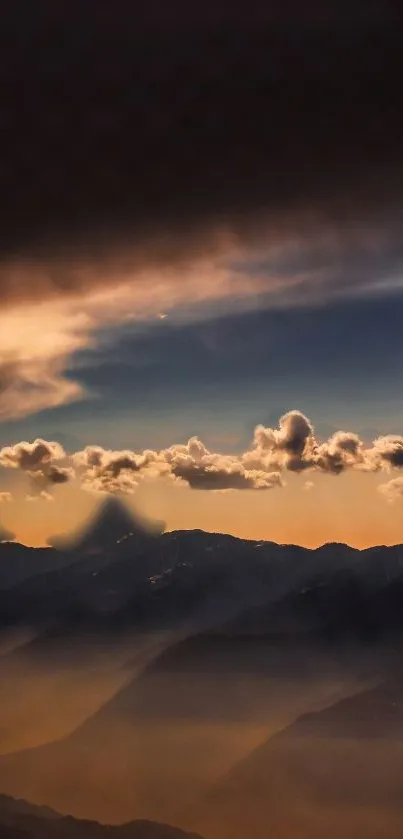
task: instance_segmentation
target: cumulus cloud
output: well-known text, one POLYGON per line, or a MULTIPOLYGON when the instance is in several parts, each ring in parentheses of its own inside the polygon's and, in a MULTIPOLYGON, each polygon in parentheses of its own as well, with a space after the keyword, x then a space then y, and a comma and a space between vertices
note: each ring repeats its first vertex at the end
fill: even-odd
MULTIPOLYGON (((403 467, 403 438, 392 434, 378 438, 367 447, 356 433, 340 430, 331 435, 327 441, 318 441, 312 422, 301 411, 293 410, 280 417, 278 427, 255 426, 251 449, 240 454, 226 454, 209 450, 198 437, 191 437, 186 444, 176 444, 161 450, 109 450, 95 444, 68 455, 59 443, 38 439, 31 443, 23 442, 0 449, 0 465, 6 468, 20 469, 29 477, 31 488, 30 496, 48 498, 52 487, 77 478, 80 487, 91 492, 133 494, 142 482, 166 481, 193 489, 220 492, 242 490, 269 490, 284 485, 283 476, 288 472, 309 474, 316 472, 336 476, 347 470, 357 470, 365 472, 389 472, 403 467)), ((401 478, 380 487, 381 492, 392 497, 398 493, 401 478)), ((309 491, 314 485, 308 477, 302 486, 309 491)))
POLYGON ((349 467, 359 468, 364 465, 366 456, 363 444, 358 436, 351 432, 339 431, 332 435, 326 443, 315 447, 314 456, 315 465, 323 471, 331 473, 338 474, 349 467))
POLYGON ((210 452, 197 437, 192 437, 185 446, 174 446, 162 453, 162 455, 169 465, 174 475, 184 481, 193 489, 221 490, 236 489, 249 489, 253 490, 270 489, 281 485, 281 477, 278 471, 267 472, 266 470, 257 468, 247 469, 239 457, 210 452))
MULTIPOLYGON (((254 447, 243 456, 244 463, 252 467, 262 463, 267 469, 275 465, 279 468, 298 473, 307 470, 317 470, 325 473, 337 475, 349 468, 372 471, 387 467, 393 457, 393 446, 397 446, 396 440, 400 438, 393 438, 393 442, 383 443, 390 438, 378 438, 370 448, 366 448, 357 434, 341 430, 334 433, 327 441, 319 442, 316 438, 312 422, 298 410, 292 410, 280 418, 278 429, 268 428, 261 425, 257 426, 254 435, 254 447)), ((398 466, 398 455, 395 455, 393 465, 398 466)))
MULTIPOLYGON (((74 455, 73 459, 82 477, 83 486, 88 489, 109 492, 134 492, 142 480, 149 480, 163 477, 178 481, 194 489, 222 491, 233 490, 264 490, 282 486, 282 475, 288 471, 297 473, 311 471, 337 475, 348 469, 374 472, 403 466, 399 457, 401 438, 391 436, 379 438, 367 448, 356 433, 341 430, 334 433, 327 441, 321 442, 317 440, 312 422, 298 410, 293 410, 280 417, 277 429, 258 425, 255 430, 251 449, 241 454, 231 455, 212 452, 195 436, 184 445, 174 445, 162 451, 107 451, 99 447, 90 447, 74 455)), ((313 485, 308 479, 303 486, 310 490, 313 485)))
POLYGON ((245 457, 245 462, 250 464, 262 462, 267 464, 271 462, 291 471, 299 472, 312 465, 311 455, 314 444, 314 431, 309 419, 299 411, 293 410, 280 417, 278 429, 267 428, 261 425, 256 426, 254 437, 254 448, 245 457))
POLYGON ((44 498, 49 497, 48 489, 53 486, 66 483, 74 477, 74 471, 71 466, 59 465, 68 459, 63 447, 57 442, 51 442, 38 438, 31 443, 23 441, 13 446, 6 446, 0 449, 0 465, 6 468, 18 469, 26 473, 29 478, 31 490, 29 494, 32 497, 38 496, 44 498))
POLYGON ((53 460, 61 460, 66 456, 63 448, 58 442, 49 442, 39 438, 31 443, 23 441, 13 446, 9 446, 3 447, 0 451, 0 464, 9 468, 18 468, 26 471, 46 468, 51 465, 53 460))
POLYGON ((118 451, 106 450, 98 446, 88 446, 83 450, 75 453, 72 458, 74 464, 81 476, 83 488, 91 491, 102 492, 121 492, 129 494, 135 491, 148 464, 157 459, 156 453, 152 452, 137 453, 129 450, 122 450, 118 451))
POLYGON ((175 445, 167 449, 159 451, 145 450, 140 453, 126 450, 122 451, 108 451, 98 447, 89 447, 73 456, 73 461, 82 474, 82 484, 84 488, 96 491, 132 493, 142 480, 149 481, 162 478, 195 489, 218 490, 235 489, 268 489, 281 484, 280 473, 254 469, 246 469, 239 457, 210 452, 197 437, 193 437, 184 445, 175 445))
POLYGON ((403 496, 403 477, 399 477, 379 486, 378 489, 385 497, 388 503, 393 503, 403 496))
POLYGON ((373 444, 372 448, 368 451, 367 456, 368 463, 375 470, 383 468, 396 468, 403 467, 403 436, 395 435, 386 435, 376 439, 373 444))

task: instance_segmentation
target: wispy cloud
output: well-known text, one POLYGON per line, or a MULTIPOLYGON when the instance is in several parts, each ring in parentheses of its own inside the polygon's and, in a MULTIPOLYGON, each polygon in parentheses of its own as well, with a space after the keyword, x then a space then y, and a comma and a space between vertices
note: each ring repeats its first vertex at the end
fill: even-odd
POLYGON ((59 270, 67 281, 61 288, 56 265, 46 261, 9 266, 12 290, 0 316, 0 421, 26 416, 90 396, 73 369, 77 353, 96 347, 105 329, 118 331, 125 324, 138 321, 153 323, 168 317, 175 323, 210 317, 219 313, 252 310, 257 308, 276 309, 322 304, 343 296, 379 293, 380 286, 388 279, 402 286, 403 250, 393 247, 388 237, 373 235, 367 230, 365 234, 350 231, 346 237, 322 233, 313 241, 313 237, 295 239, 278 231, 259 259, 259 249, 252 251, 234 236, 223 233, 214 239, 211 252, 190 256, 185 253, 177 256, 177 262, 143 264, 133 256, 110 255, 101 267, 97 263, 66 261, 59 270))
MULTIPOLYGON (((4 308, 0 318, 0 421, 21 417, 84 398, 86 394, 83 385, 67 373, 75 354, 95 347, 102 330, 134 321, 153 322, 160 318, 162 301, 166 315, 173 312, 178 320, 201 317, 224 300, 233 308, 249 306, 263 293, 263 285, 260 279, 251 280, 239 274, 231 275, 221 257, 210 257, 188 266, 136 272, 130 268, 119 274, 119 265, 109 265, 108 285, 98 281, 96 276, 86 285, 89 269, 84 266, 78 272, 83 278, 81 294, 57 295, 52 287, 44 285, 48 294, 41 301, 28 303, 18 299, 4 308)), ((42 270, 45 277, 49 268, 43 263, 42 270)))

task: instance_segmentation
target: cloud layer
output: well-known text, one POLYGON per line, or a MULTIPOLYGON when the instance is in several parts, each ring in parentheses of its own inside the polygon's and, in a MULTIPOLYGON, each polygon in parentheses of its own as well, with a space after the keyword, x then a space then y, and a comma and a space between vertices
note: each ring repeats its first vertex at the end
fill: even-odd
MULTIPOLYGON (((289 227, 298 214, 357 219, 380 208, 390 209, 401 193, 401 145, 399 139, 400 85, 403 35, 390 2, 348 4, 335 0, 319 4, 276 3, 209 1, 189 7, 185 2, 134 4, 117 0, 112 14, 105 15, 103 3, 89 0, 84 14, 79 0, 56 4, 42 0, 34 20, 28 0, 8 5, 2 18, 2 72, 8 91, 1 144, 2 174, 2 219, 0 245, 4 254, 48 252, 60 248, 102 255, 106 243, 132 243, 142 262, 168 261, 207 247, 222 223, 244 240, 259 235, 259 224, 289 227)), ((65 294, 75 287, 77 276, 54 270, 53 283, 65 294)), ((11 284, 4 279, 4 295, 15 294, 11 284)))
MULTIPOLYGON (((369 447, 353 432, 337 431, 327 441, 321 442, 317 440, 312 422, 298 410, 292 410, 281 417, 277 429, 258 425, 255 429, 251 448, 242 454, 225 454, 209 451, 197 437, 192 437, 185 445, 177 444, 158 451, 107 450, 97 445, 88 446, 83 450, 68 454, 59 443, 38 439, 31 443, 23 442, 0 449, 0 465, 5 469, 18 469, 28 476, 30 484, 29 496, 49 498, 52 487, 75 480, 82 489, 97 493, 133 494, 142 482, 166 481, 193 489, 211 491, 268 490, 281 487, 287 472, 308 475, 315 472, 336 476, 348 470, 386 473, 403 468, 403 437, 392 435, 377 437, 369 447)), ((378 488, 389 499, 394 499, 403 493, 402 480, 399 476, 378 488)), ((306 479, 302 488, 311 488, 312 482, 306 479)))
POLYGON ((403 161, 400 126, 403 31, 392 2, 289 2, 263 4, 255 0, 207 0, 203 3, 155 0, 143 5, 117 0, 110 15, 98 0, 59 2, 40 0, 33 15, 30 0, 15 0, 2 12, 0 81, 7 92, 0 135, 0 301, 0 421, 23 416, 84 397, 83 387, 67 373, 71 356, 92 344, 99 329, 116 324, 127 316, 156 318, 158 312, 225 300, 269 306, 321 303, 342 295, 372 293, 402 284, 403 252, 401 242, 403 161))

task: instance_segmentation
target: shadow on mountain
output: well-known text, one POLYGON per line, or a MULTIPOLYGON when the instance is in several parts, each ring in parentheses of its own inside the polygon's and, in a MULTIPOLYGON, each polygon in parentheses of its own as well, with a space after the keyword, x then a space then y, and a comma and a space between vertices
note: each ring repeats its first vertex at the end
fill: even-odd
POLYGON ((130 509, 124 501, 114 496, 108 496, 106 500, 99 505, 90 517, 77 532, 73 533, 50 537, 48 541, 48 545, 62 551, 76 552, 81 555, 101 552, 114 546, 129 537, 145 538, 159 535, 165 530, 164 522, 156 522, 141 516, 130 509))

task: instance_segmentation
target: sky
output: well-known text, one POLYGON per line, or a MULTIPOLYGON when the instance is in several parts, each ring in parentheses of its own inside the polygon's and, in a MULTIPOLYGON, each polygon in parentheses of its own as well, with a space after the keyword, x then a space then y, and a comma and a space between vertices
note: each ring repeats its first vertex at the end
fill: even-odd
POLYGON ((2 12, 0 81, 8 93, 0 121, 0 518, 4 531, 29 544, 44 544, 51 534, 73 528, 106 493, 120 494, 140 510, 165 521, 167 529, 199 527, 254 538, 315 546, 329 540, 358 545, 403 542, 403 396, 401 386, 403 347, 402 145, 400 127, 403 32, 397 4, 389 2, 230 2, 95 1, 14 0, 2 12))

